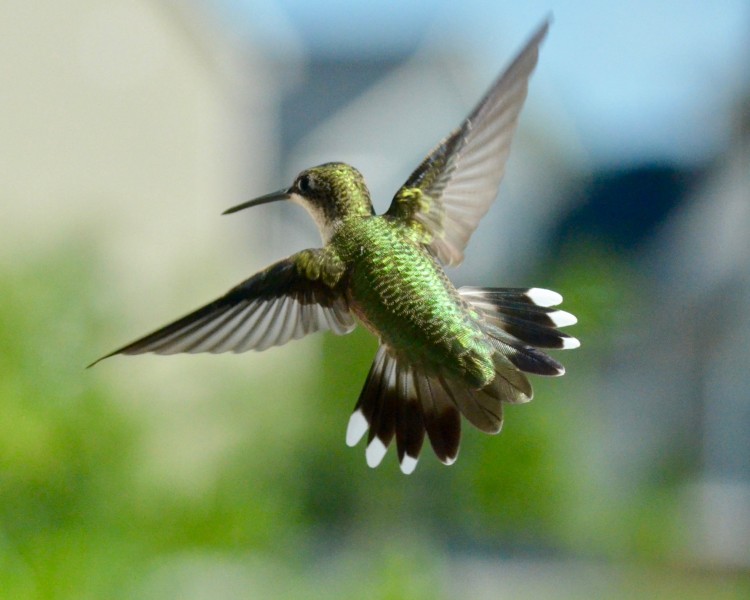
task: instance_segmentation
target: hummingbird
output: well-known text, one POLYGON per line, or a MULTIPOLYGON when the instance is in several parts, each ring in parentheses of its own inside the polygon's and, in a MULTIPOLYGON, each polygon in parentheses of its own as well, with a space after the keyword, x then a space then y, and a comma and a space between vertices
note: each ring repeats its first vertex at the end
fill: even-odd
POLYGON ((343 162, 326 163, 301 171, 290 186, 230 208, 224 214, 277 201, 288 201, 306 208, 320 231, 323 247, 303 250, 262 270, 214 301, 92 363, 116 355, 261 351, 324 329, 339 335, 349 334, 359 322, 379 339, 379 346, 346 430, 346 444, 354 447, 367 433, 366 463, 373 468, 380 464, 394 438, 400 468, 406 475, 414 471, 426 436, 438 460, 451 465, 457 458, 461 433, 461 415, 480 431, 495 435, 502 428, 504 403, 522 403, 531 400, 534 392, 526 374, 561 376, 565 367, 540 349, 578 348, 579 341, 558 328, 577 323, 573 314, 554 308, 562 302, 561 294, 541 288, 454 287, 443 268, 461 264, 469 238, 496 197, 518 119, 549 23, 544 22, 464 121, 430 152, 396 193, 386 213, 376 216, 365 180, 358 170, 343 162))

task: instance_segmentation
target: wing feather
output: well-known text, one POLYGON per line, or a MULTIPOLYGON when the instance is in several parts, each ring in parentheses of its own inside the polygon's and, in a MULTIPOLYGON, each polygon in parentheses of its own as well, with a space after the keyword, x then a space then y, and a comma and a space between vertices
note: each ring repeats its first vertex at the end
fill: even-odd
POLYGON ((497 195, 520 112, 527 94, 528 80, 537 63, 539 47, 547 33, 549 22, 544 22, 516 58, 497 80, 464 122, 429 154, 396 194, 386 214, 405 223, 444 265, 458 265, 463 259, 463 252, 471 235, 497 195))
POLYGON ((329 250, 305 250, 273 265, 237 286, 218 299, 167 325, 91 363, 118 354, 138 354, 152 352, 159 354, 240 352, 267 349, 320 330, 330 330, 339 335, 349 333, 355 326, 354 318, 349 309, 343 290, 343 269, 336 256, 329 250))

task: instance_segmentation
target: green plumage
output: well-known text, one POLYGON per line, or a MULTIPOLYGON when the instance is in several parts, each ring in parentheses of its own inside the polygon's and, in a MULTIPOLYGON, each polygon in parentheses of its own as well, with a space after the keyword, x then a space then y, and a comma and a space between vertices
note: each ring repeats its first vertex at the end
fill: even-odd
POLYGON ((473 387, 482 388, 494 378, 493 349, 468 309, 438 263, 426 250, 409 239, 403 223, 385 217, 371 216, 344 220, 330 241, 343 261, 349 265, 347 291, 351 309, 368 328, 401 359, 422 366, 429 373, 444 373, 461 379, 473 387))

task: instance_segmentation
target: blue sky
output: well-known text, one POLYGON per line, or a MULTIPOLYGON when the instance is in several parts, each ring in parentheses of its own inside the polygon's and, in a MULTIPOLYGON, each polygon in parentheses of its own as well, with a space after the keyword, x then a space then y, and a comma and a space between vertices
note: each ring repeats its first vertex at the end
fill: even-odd
MULTIPOLYGON (((378 2, 279 0, 198 0, 217 12, 226 27, 255 41, 258 47, 272 54, 309 53, 321 56, 373 57, 379 55, 405 55, 423 46, 446 45, 469 56, 488 80, 548 14, 555 19, 535 78, 543 92, 571 120, 593 162, 604 164, 655 160, 699 163, 718 154, 731 138, 732 112, 743 94, 750 95, 750 4, 745 0, 690 1, 668 0, 523 2, 442 1, 378 2)), ((532 97, 529 102, 537 107, 545 100, 532 97)))

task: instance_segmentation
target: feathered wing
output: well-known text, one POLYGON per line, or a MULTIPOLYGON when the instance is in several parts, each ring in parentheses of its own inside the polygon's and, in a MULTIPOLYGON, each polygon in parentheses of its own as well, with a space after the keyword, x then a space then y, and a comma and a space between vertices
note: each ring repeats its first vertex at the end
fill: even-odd
POLYGON ((396 194, 386 214, 407 224, 414 234, 444 265, 458 265, 463 259, 463 252, 471 235, 495 198, 503 175, 518 117, 527 94, 528 80, 537 62, 539 46, 546 36, 549 24, 545 22, 532 37, 516 58, 497 80, 465 121, 430 153, 396 194))
POLYGON ((344 266, 332 251, 323 249, 302 251, 265 269, 232 289, 220 298, 173 322, 99 359, 93 363, 118 354, 139 354, 151 352, 162 354, 211 352, 241 352, 277 346, 319 330, 330 330, 341 335, 351 332, 356 324, 347 304, 342 285, 344 266))
POLYGON ((473 390, 464 382, 441 373, 427 372, 422 366, 408 363, 383 344, 379 348, 347 428, 346 443, 353 447, 368 432, 366 454, 367 464, 374 468, 381 462, 394 437, 401 471, 408 474, 415 470, 426 433, 437 458, 446 464, 452 464, 457 458, 461 433, 460 414, 481 431, 492 434, 500 432, 503 420, 502 403, 522 403, 532 400, 533 390, 525 373, 558 377, 564 373, 563 366, 536 347, 564 349, 579 347, 578 339, 561 332, 558 328, 577 323, 573 314, 554 308, 563 298, 554 292, 537 288, 461 288, 459 292, 463 300, 477 313, 479 324, 495 348, 494 356, 495 378, 487 387, 473 390))

